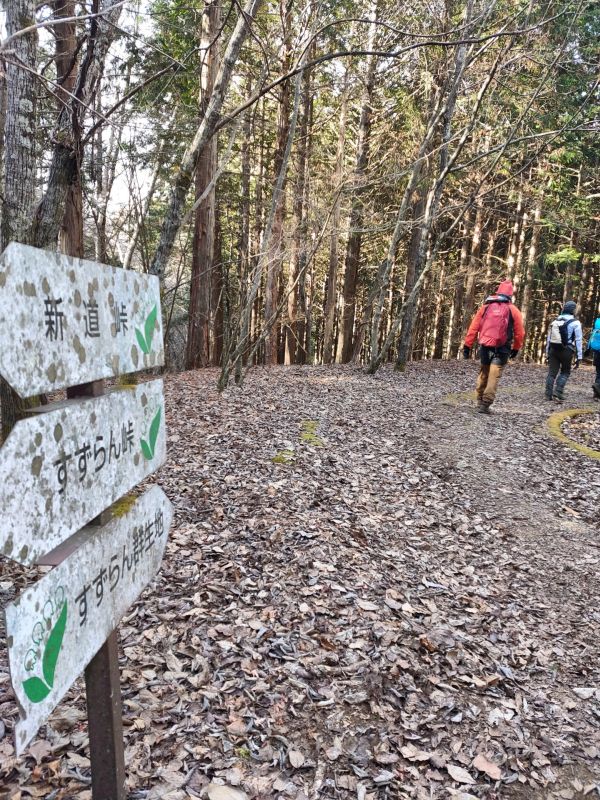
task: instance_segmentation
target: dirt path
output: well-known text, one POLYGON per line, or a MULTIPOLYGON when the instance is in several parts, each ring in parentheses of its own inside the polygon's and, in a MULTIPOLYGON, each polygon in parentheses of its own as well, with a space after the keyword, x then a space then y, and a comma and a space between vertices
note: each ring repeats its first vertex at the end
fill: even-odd
MULTIPOLYGON (((374 378, 354 369, 294 368, 253 371, 243 391, 232 388, 217 396, 214 371, 190 373, 168 379, 169 463, 157 477, 175 504, 176 521, 160 579, 121 627, 128 768, 132 800, 202 798, 211 779, 244 792, 240 797, 290 800, 410 798, 591 798, 600 779, 599 537, 600 464, 553 440, 543 427, 550 410, 541 399, 542 370, 511 365, 505 374, 494 416, 478 416, 465 395, 475 382, 475 363, 413 365, 403 376, 386 369, 374 378)), ((30 759, 18 774, 7 737, 0 741, 0 775, 14 787, 45 787, 46 796, 86 799, 85 729, 72 724, 85 718, 80 687, 55 715, 47 729, 48 753, 37 768, 30 759)), ((579 373, 568 388, 574 405, 588 399, 589 374, 579 373)), ((8 699, 0 706, 9 734, 14 716, 8 699)))

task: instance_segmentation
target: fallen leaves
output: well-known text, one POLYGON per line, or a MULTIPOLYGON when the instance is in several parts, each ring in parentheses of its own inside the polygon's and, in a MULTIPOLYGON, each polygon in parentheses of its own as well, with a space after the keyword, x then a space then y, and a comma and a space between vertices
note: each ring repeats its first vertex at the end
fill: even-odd
POLYGON ((305 758, 302 752, 298 750, 292 749, 288 751, 288 757, 291 765, 296 769, 301 768, 305 762, 305 758))
POLYGON ((468 772, 463 768, 453 764, 448 764, 446 768, 449 774, 452 778, 455 781, 462 784, 475 784, 476 782, 468 772))
POLYGON ((232 787, 211 783, 206 787, 206 795, 209 800, 248 800, 246 793, 239 789, 232 787))
MULTIPOLYGON (((468 405, 443 406, 442 393, 471 386, 472 364, 412 365, 403 376, 385 369, 374 380, 351 368, 299 368, 253 371, 242 393, 234 387, 218 396, 211 371, 166 378, 170 460, 158 477, 174 504, 177 516, 160 576, 120 627, 129 793, 140 800, 305 800, 312 797, 489 800, 516 796, 563 800, 560 793, 590 789, 600 777, 600 749, 596 744, 599 697, 597 512, 600 488, 600 466, 585 464, 541 432, 544 408, 537 400, 539 370, 506 369, 494 418, 481 420, 468 405), (300 436, 305 420, 317 421, 321 447, 300 436), (274 454, 289 451, 290 463, 273 463, 274 454), (511 398, 511 376, 525 392, 511 398)), ((0 711, 8 733, 0 742, 0 780, 23 795, 87 800, 89 774, 84 696, 81 685, 58 707, 34 756, 16 761, 11 742, 16 711, 4 666, 0 668, 0 711)), ((28 577, 12 567, 0 575, 3 598, 28 577)))
POLYGON ((472 766, 479 771, 485 773, 494 781, 500 780, 502 774, 500 768, 495 764, 487 759, 483 754, 478 754, 472 763, 472 766))

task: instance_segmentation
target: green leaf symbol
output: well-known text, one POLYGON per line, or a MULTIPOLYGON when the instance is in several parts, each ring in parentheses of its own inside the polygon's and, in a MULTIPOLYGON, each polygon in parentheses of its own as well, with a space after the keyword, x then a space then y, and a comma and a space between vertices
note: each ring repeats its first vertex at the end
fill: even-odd
POLYGON ((149 431, 149 443, 145 439, 141 439, 141 448, 144 456, 147 460, 151 460, 154 456, 156 443, 158 436, 160 427, 161 415, 161 409, 160 406, 151 423, 149 431))
POLYGON ((45 648, 42 662, 44 679, 49 686, 53 688, 56 664, 62 644, 67 618, 67 602, 65 601, 57 621, 52 629, 47 643, 45 648))
POLYGON ((160 406, 151 424, 149 434, 150 443, 150 447, 153 453, 154 453, 156 443, 160 427, 161 415, 161 409, 160 406))
POLYGON ((142 452, 144 456, 147 460, 151 460, 153 456, 153 454, 147 442, 143 439, 141 439, 141 446, 142 452))
POLYGON ((146 345, 147 343, 148 352, 150 351, 155 328, 155 326, 157 315, 157 307, 156 304, 150 312, 146 320, 144 330, 146 345))
POLYGON ((145 354, 149 354, 149 349, 147 345, 144 337, 140 330, 136 328, 135 333, 136 331, 136 337, 141 350, 145 354))
POLYGON ((38 703, 44 700, 50 694, 50 689, 39 677, 32 677, 23 682, 23 686, 25 693, 30 701, 34 703, 38 703))
POLYGON ((150 352, 157 316, 157 305, 155 305, 148 315, 144 325, 144 333, 137 328, 135 330, 138 343, 140 348, 144 354, 149 354, 150 352))

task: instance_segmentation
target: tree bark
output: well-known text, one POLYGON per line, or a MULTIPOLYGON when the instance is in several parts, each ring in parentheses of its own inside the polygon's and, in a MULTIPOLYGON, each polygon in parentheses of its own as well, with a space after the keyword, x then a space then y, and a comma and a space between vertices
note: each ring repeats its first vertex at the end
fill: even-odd
POLYGON ((480 259, 481 251, 482 238, 483 216, 484 212, 482 203, 478 202, 476 208, 475 221, 474 221, 469 262, 468 273, 465 290, 464 304, 461 315, 461 341, 463 339, 474 312, 475 306, 475 298, 477 287, 477 280, 481 267, 480 259))
POLYGON ((306 311, 305 274, 307 258, 307 180, 309 148, 309 125, 311 114, 311 70, 306 69, 303 75, 302 114, 297 151, 297 180, 294 188, 292 249, 288 281, 288 323, 286 331, 285 360, 287 364, 306 363, 305 333, 306 327, 306 311))
POLYGON ((490 284, 494 273, 494 262, 496 258, 495 253, 495 248, 500 229, 500 220, 498 219, 494 225, 489 230, 486 246, 485 263, 485 284, 486 288, 490 288, 490 284))
MULTIPOLYGON (((281 190, 277 192, 277 201, 274 212, 272 229, 266 252, 266 273, 264 318, 265 326, 270 328, 265 340, 265 365, 274 365, 278 364, 278 327, 276 317, 279 300, 278 288, 283 256, 283 230, 286 207, 286 193, 288 157, 286 158, 287 145, 291 122, 290 117, 290 82, 286 81, 280 86, 277 127, 277 142, 274 159, 274 176, 273 180, 274 192, 280 176, 282 176, 281 190)), ((291 66, 291 16, 293 0, 280 0, 280 13, 283 27, 281 57, 283 72, 288 72, 291 66)))
POLYGON ((450 322, 448 356, 452 359, 456 359, 462 339, 462 319, 466 290, 466 283, 468 279, 466 274, 469 251, 469 227, 467 222, 463 230, 462 242, 458 272, 455 282, 454 295, 450 322))
MULTIPOLYGON (((38 39, 37 31, 15 38, 12 47, 16 56, 6 62, 6 115, 4 149, 4 174, 1 234, 1 251, 13 240, 31 244, 29 227, 36 184, 36 129, 37 125, 36 110, 37 89, 35 76, 29 70, 35 71, 38 39)), ((35 23, 36 3, 31 0, 5 0, 6 26, 7 35, 10 36, 35 23)))
POLYGON ((227 281, 227 269, 223 263, 222 252, 222 239, 219 204, 215 203, 215 230, 213 254, 213 261, 211 273, 212 277, 212 327, 211 366, 217 366, 221 364, 224 348, 226 324, 229 318, 229 289, 227 281))
MULTIPOLYGON (((338 347, 338 360, 346 364, 352 359, 354 328, 356 313, 356 300, 357 282, 362 242, 362 229, 364 213, 364 193, 363 188, 368 164, 372 121, 372 98, 375 82, 377 58, 370 54, 367 58, 365 79, 361 102, 354 175, 354 190, 349 222, 349 232, 346 252, 340 341, 338 347)), ((377 3, 373 2, 369 14, 370 24, 367 47, 368 50, 373 50, 375 41, 377 10, 377 3)))
MULTIPOLYGON (((58 115, 68 103, 75 90, 78 64, 76 28, 74 21, 61 21, 71 19, 75 14, 75 0, 56 0, 53 4, 54 16, 58 22, 53 26, 55 42, 55 58, 57 81, 60 87, 57 91, 58 115)), ((73 123, 73 173, 66 193, 63 217, 59 233, 59 249, 67 255, 82 258, 84 254, 83 223, 83 196, 81 178, 81 168, 83 156, 81 137, 81 126, 82 116, 77 109, 73 123)))
MULTIPOLYGON (((240 224, 238 247, 239 303, 238 315, 245 320, 240 323, 239 334, 240 340, 246 343, 246 349, 249 341, 250 315, 244 315, 243 309, 250 293, 251 237, 250 209, 251 203, 251 191, 250 187, 251 171, 251 163, 250 150, 252 130, 252 116, 248 113, 244 121, 241 155, 242 175, 241 173, 240 224)), ((255 207, 255 225, 256 251, 261 237, 262 211, 262 180, 264 160, 264 142, 262 137, 259 152, 259 161, 257 173, 255 207)), ((236 371, 235 380, 240 383, 245 362, 245 353, 244 351, 235 365, 236 371)), ((223 363, 226 358, 233 341, 233 331, 230 327, 224 352, 223 363)), ((250 96, 252 92, 252 80, 249 76, 246 95, 250 96)))
POLYGON ((435 309, 434 322, 432 335, 433 343, 433 351, 432 355, 434 359, 441 359, 443 356, 443 347, 446 330, 446 319, 445 308, 447 303, 447 299, 445 293, 445 267, 441 265, 435 309))
POLYGON ((506 261, 506 275, 511 281, 515 282, 516 267, 519 237, 522 221, 523 199, 523 193, 521 189, 519 192, 515 214, 515 219, 511 231, 506 261))
MULTIPOLYGON (((423 191, 419 188, 413 207, 413 227, 409 242, 403 294, 403 305, 408 303, 419 276, 418 267, 422 233, 422 224, 421 219, 426 207, 426 197, 423 191)), ((418 298, 415 294, 414 306, 407 305, 404 311, 402 330, 406 331, 404 344, 401 339, 398 355, 399 360, 403 350, 409 351, 412 340, 412 330, 414 314, 418 298), (407 336, 410 327, 410 343, 407 336)))
POLYGON ((329 247, 329 257, 324 315, 323 358, 323 364, 331 364, 335 353, 334 338, 334 333, 337 299, 337 282, 339 254, 339 232, 341 220, 341 186, 343 179, 348 97, 349 72, 346 68, 344 75, 344 82, 341 99, 335 171, 333 182, 333 186, 336 193, 332 217, 329 247))
MULTIPOLYGON (((186 358, 186 369, 192 369, 209 366, 210 362, 210 343, 212 283, 215 243, 215 215, 216 193, 213 185, 208 194, 196 210, 194 229, 186 358)), ((204 8, 200 47, 203 57, 200 79, 200 120, 206 115, 210 96, 214 88, 219 65, 217 33, 220 25, 220 0, 213 0, 204 8)), ((217 169, 217 151, 218 137, 214 135, 199 155, 196 170, 196 198, 200 197, 211 184, 217 169)))
POLYGON ((532 234, 527 256, 521 305, 521 310, 525 329, 527 332, 527 325, 529 321, 532 289, 533 274, 537 257, 541 233, 541 218, 543 203, 543 191, 541 191, 537 198, 534 211, 532 234))
MULTIPOLYGON (((4 147, 4 178, 2 188, 2 219, 0 227, 0 252, 12 241, 31 243, 30 220, 36 189, 36 92, 35 77, 29 70, 35 71, 38 39, 37 30, 14 39, 12 47, 15 54, 14 58, 6 62, 6 109, 4 147)), ((22 400, 4 380, 0 377, 0 399, 2 440, 8 435, 18 420, 24 417, 26 409, 33 404, 37 404, 37 397, 32 401, 22 400)), ((4 4, 6 16, 6 31, 9 36, 35 23, 36 4, 31 0, 9 0, 4 4)))

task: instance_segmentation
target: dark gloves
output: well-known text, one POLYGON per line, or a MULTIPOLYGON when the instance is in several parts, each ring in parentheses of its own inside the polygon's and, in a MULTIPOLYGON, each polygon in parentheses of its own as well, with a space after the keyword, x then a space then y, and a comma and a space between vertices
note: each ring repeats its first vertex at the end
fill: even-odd
POLYGON ((580 363, 580 359, 576 357, 575 362, 573 368, 573 370, 575 370, 579 368, 580 363))
POLYGON ((510 355, 510 359, 513 360, 518 355, 519 351, 519 350, 512 349, 510 355))
POLYGON ((469 359, 470 357, 471 352, 471 348, 465 345, 463 348, 463 358, 465 359, 469 359))

